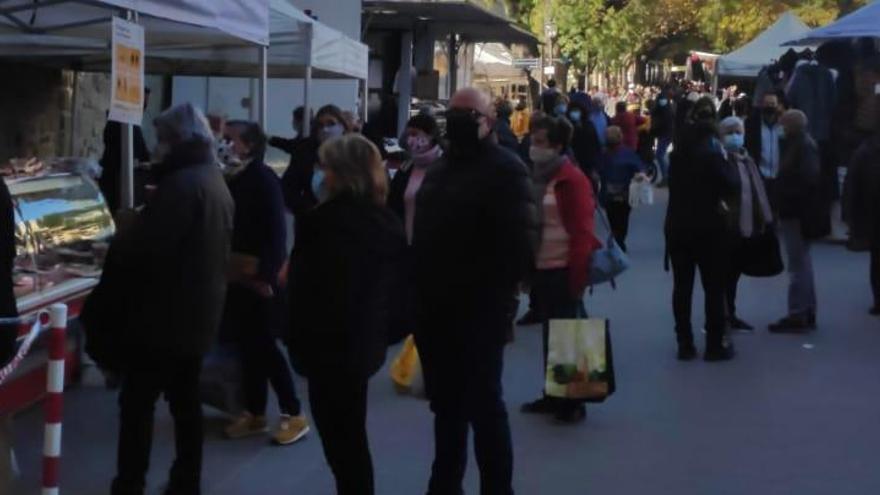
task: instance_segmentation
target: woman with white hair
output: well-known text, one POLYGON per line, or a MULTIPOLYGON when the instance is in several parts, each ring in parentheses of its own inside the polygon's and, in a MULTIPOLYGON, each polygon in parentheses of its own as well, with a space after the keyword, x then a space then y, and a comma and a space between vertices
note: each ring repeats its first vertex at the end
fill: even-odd
MULTIPOLYGON (((202 458, 203 426, 199 389, 199 380, 203 357, 216 338, 224 301, 233 223, 233 201, 214 157, 212 132, 202 112, 187 102, 166 111, 155 120, 160 163, 157 187, 129 231, 121 231, 110 248, 118 262, 111 265, 116 271, 115 276, 131 282, 120 288, 124 295, 118 303, 125 308, 119 330, 125 334, 125 343, 117 351, 123 364, 123 378, 119 401, 121 409, 117 475, 111 488, 114 495, 143 494, 151 447, 155 403, 163 394, 169 404, 175 425, 176 455, 165 495, 199 493, 202 458)), ((117 314, 116 308, 105 306, 99 311, 117 314)))
POLYGON ((823 206, 824 202, 820 179, 820 158, 818 145, 808 132, 808 119, 801 110, 789 110, 783 114, 780 122, 784 130, 785 138, 779 172, 777 179, 777 203, 781 237, 785 246, 790 282, 788 294, 788 315, 768 327, 771 332, 782 333, 803 333, 816 328, 817 302, 812 261, 810 253, 811 241, 830 234, 829 213, 823 206))
POLYGON ((741 277, 745 253, 745 242, 762 234, 772 225, 773 217, 769 200, 759 171, 753 159, 749 156, 744 147, 744 122, 736 116, 730 116, 721 121, 719 128, 721 140, 726 152, 728 164, 732 167, 731 175, 736 186, 724 199, 733 240, 726 289, 726 307, 729 328, 737 330, 753 330, 753 327, 737 316, 735 303, 739 278, 741 277))

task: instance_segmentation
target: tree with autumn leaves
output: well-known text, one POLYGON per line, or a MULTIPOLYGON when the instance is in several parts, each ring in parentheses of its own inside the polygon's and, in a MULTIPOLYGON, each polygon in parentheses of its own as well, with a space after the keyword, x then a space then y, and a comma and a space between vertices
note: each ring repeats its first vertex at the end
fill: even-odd
POLYGON ((772 24, 785 12, 792 11, 810 26, 825 25, 840 16, 866 4, 869 0, 483 0, 489 4, 503 3, 509 15, 530 27, 540 38, 544 37, 544 27, 549 21, 555 25, 555 57, 564 56, 578 70, 590 72, 596 69, 615 70, 632 65, 640 57, 672 39, 684 38, 696 40, 703 45, 690 48, 711 50, 721 53, 729 52, 748 42, 772 24))

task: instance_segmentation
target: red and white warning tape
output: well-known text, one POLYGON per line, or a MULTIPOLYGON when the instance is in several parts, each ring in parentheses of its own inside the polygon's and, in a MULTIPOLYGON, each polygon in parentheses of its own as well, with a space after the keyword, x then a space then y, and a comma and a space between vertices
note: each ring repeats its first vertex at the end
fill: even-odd
MULTIPOLYGON (((0 385, 2 385, 20 364, 29 351, 31 346, 42 332, 42 326, 41 317, 46 313, 41 313, 36 316, 36 319, 32 325, 30 331, 11 362, 0 370, 0 385)), ((20 318, 0 318, 0 325, 18 325, 23 323, 27 320, 20 318)))

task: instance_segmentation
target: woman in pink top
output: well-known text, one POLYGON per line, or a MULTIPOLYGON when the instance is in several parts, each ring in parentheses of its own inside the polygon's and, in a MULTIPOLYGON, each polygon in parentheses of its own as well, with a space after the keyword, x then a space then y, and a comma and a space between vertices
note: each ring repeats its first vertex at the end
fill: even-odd
MULTIPOLYGON (((600 245, 594 234, 594 212, 596 203, 591 182, 565 153, 569 146, 573 128, 564 118, 542 117, 532 122, 530 157, 534 164, 533 173, 536 201, 540 206, 541 236, 531 294, 538 296, 548 320, 587 317, 582 301, 588 282, 588 268, 592 252, 600 245)), ((586 412, 582 401, 556 399, 545 396, 523 406, 521 411, 528 413, 554 414, 558 420, 577 423, 585 418, 586 412)), ((545 321, 543 331, 545 369, 549 323, 545 321)))
MULTIPOLYGON (((428 115, 416 115, 409 120, 401 140, 402 147, 408 151, 410 157, 397 172, 390 184, 388 203, 389 208, 396 213, 404 224, 408 243, 412 244, 414 218, 416 214, 416 198, 429 167, 442 157, 442 150, 439 144, 440 132, 435 118, 428 115)), ((402 293, 398 295, 401 305, 404 309, 401 313, 402 321, 397 323, 402 327, 415 329, 415 291, 413 286, 411 253, 408 252, 406 258, 406 284, 402 293)))

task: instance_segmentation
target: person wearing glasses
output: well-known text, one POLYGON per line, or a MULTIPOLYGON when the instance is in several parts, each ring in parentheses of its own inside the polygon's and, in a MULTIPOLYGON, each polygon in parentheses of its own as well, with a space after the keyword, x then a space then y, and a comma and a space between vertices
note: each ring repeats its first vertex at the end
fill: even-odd
POLYGON ((456 93, 449 104, 446 133, 449 149, 442 159, 428 171, 418 196, 413 238, 417 307, 416 341, 422 362, 427 394, 435 417, 435 458, 428 493, 434 495, 462 493, 462 481, 466 467, 469 430, 473 428, 477 462, 480 468, 482 493, 512 494, 513 458, 509 423, 501 385, 504 351, 513 318, 511 302, 519 286, 533 266, 537 234, 532 186, 527 168, 515 154, 495 144, 490 134, 493 126, 488 96, 469 87, 456 93))

